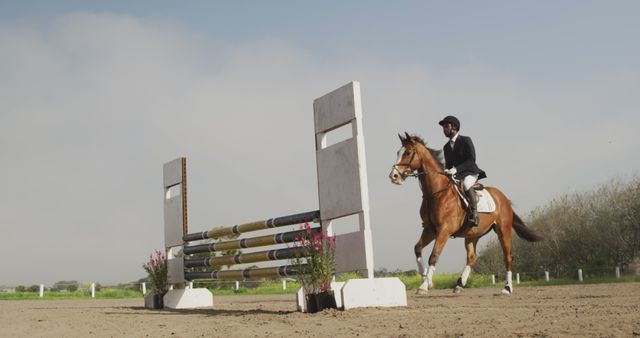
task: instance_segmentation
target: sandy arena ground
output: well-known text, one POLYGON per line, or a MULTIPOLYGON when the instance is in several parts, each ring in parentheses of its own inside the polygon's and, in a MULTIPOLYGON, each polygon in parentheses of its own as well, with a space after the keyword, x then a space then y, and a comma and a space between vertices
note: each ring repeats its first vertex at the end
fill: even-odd
POLYGON ((141 337, 321 337, 461 337, 565 337, 640 337, 640 283, 604 284, 516 288, 516 292, 511 296, 501 296, 497 288, 469 289, 457 296, 446 290, 436 290, 426 297, 409 293, 409 306, 405 308, 373 308, 344 311, 329 310, 316 314, 296 313, 293 295, 277 296, 230 296, 214 298, 215 309, 187 310, 180 311, 143 309, 143 299, 115 300, 11 301, 0 301, 0 337, 120 337, 124 336, 141 337))

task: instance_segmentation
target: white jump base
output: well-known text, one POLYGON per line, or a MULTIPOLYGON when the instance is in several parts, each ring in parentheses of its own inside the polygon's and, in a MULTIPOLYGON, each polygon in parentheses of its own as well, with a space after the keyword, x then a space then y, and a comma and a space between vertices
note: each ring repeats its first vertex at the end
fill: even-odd
MULTIPOLYGON (((332 289, 334 292, 337 307, 342 310, 347 310, 355 308, 370 307, 402 307, 407 306, 407 302, 406 287, 400 279, 395 277, 387 278, 374 278, 352 279, 342 282, 335 282, 331 284, 332 289)), ((301 287, 296 294, 297 310, 303 312, 307 312, 307 308, 306 299, 304 295, 304 291, 301 287)))
POLYGON ((207 288, 199 288, 193 289, 187 288, 185 289, 176 289, 170 290, 163 296, 164 307, 172 309, 182 309, 209 308, 213 307, 213 295, 207 288))

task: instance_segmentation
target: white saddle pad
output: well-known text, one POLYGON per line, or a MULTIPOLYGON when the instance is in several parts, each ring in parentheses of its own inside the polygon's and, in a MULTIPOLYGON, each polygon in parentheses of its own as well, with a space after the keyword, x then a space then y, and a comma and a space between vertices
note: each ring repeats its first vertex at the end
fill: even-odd
POLYGON ((478 212, 483 212, 487 213, 494 212, 496 209, 496 205, 494 200, 490 194, 486 189, 482 189, 484 190, 477 191, 478 197, 479 195, 477 207, 478 212))

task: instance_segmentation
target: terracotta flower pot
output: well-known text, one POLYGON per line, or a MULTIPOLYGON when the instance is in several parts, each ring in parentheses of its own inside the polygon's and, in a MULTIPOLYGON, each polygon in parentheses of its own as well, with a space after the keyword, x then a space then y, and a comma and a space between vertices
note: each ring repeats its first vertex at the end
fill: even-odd
POLYGON ((307 311, 309 313, 314 313, 330 308, 336 309, 337 307, 333 291, 324 291, 319 293, 306 295, 307 311))

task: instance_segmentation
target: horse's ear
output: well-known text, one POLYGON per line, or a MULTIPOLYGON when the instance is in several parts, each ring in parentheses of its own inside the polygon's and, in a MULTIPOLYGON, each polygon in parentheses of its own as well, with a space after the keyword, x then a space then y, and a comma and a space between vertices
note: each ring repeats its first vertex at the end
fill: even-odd
POLYGON ((411 136, 405 131, 406 140, 411 143, 413 143, 411 139, 411 136))
POLYGON ((403 136, 400 134, 398 134, 400 141, 403 142, 405 141, 405 137, 404 139, 403 136))

